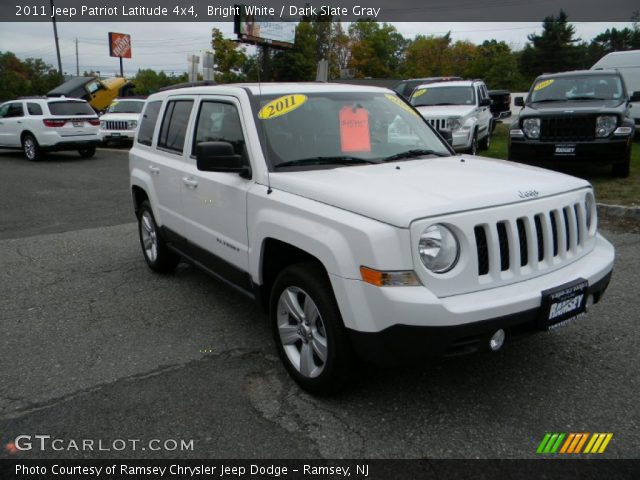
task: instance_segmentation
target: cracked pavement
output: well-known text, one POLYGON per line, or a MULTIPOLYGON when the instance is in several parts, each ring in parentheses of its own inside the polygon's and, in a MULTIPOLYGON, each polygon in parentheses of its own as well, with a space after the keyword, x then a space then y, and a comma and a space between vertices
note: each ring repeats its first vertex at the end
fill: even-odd
POLYGON ((72 154, 58 154, 36 165, 12 154, 0 154, 0 333, 0 457, 39 458, 512 458, 534 457, 537 445, 546 431, 614 432, 606 458, 640 457, 639 332, 640 234, 609 230, 604 233, 617 246, 617 264, 607 296, 583 319, 552 334, 543 334, 509 345, 501 352, 387 369, 360 367, 350 390, 331 398, 317 398, 300 391, 289 379, 276 356, 264 313, 246 298, 190 266, 182 264, 174 275, 160 276, 148 270, 140 252, 127 189, 126 153, 100 150, 93 160, 81 160, 72 154), (11 454, 3 447, 18 435, 44 434, 67 440, 163 439, 194 440, 194 451, 33 451, 11 454))

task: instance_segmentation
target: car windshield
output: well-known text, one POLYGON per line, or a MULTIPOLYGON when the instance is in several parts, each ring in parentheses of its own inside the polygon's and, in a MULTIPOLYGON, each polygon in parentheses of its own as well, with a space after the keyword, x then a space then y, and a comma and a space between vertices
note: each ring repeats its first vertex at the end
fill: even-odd
POLYGON ((574 100, 578 101, 601 100, 623 100, 625 97, 623 86, 619 76, 610 74, 596 75, 591 74, 587 75, 576 75, 536 80, 528 98, 529 103, 541 102, 568 101, 574 100))
POLYGON ((55 102, 49 102, 48 106, 51 114, 54 115, 95 115, 94 110, 90 107, 88 103, 84 102, 76 101, 57 101, 55 102))
POLYGON ((141 113, 145 103, 144 101, 136 101, 129 100, 125 101, 114 101, 108 109, 108 113, 141 113))
POLYGON ((319 92, 315 93, 261 96, 256 113, 256 120, 265 139, 264 152, 274 168, 289 166, 377 163, 429 155, 449 156, 450 152, 448 148, 417 113, 395 94, 382 92, 319 92))
POLYGON ((422 106, 453 105, 475 105, 475 100, 474 89, 469 86, 452 86, 442 87, 426 87, 416 89, 411 97, 411 104, 417 107, 422 106))

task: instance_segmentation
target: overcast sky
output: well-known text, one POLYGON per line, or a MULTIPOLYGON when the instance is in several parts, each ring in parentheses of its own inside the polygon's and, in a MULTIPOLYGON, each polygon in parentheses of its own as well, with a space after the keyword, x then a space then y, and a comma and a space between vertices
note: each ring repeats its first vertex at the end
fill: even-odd
MULTIPOLYGON (((186 71, 186 55, 210 48, 210 32, 213 27, 220 28, 228 38, 233 38, 233 23, 76 23, 58 23, 63 69, 66 73, 76 74, 75 38, 78 37, 80 73, 91 70, 100 71, 102 76, 112 76, 119 68, 118 58, 109 58, 107 36, 109 31, 128 33, 132 36, 133 59, 124 59, 125 75, 133 75, 140 67, 179 73, 186 71)), ((393 23, 406 38, 412 38, 417 34, 428 34, 441 35, 450 30, 453 40, 469 40, 477 44, 492 38, 505 41, 514 49, 521 49, 526 43, 528 34, 541 31, 540 22, 515 23, 393 23)), ((55 66, 56 61, 52 24, 44 23, 0 23, 0 51, 13 51, 19 58, 38 57, 55 66)), ((631 23, 574 22, 577 36, 583 40, 588 41, 601 32, 612 27, 620 28, 631 27, 631 23)))

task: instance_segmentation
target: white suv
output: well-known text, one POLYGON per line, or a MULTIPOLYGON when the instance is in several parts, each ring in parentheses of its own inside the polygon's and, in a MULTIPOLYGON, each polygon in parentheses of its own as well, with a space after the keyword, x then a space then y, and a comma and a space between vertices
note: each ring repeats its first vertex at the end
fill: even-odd
POLYGON ((592 188, 584 179, 503 161, 456 154, 408 103, 394 92, 381 88, 332 84, 277 84, 186 87, 149 96, 130 156, 130 184, 144 259, 155 272, 171 272, 183 258, 263 305, 268 312, 277 349, 288 372, 303 388, 323 394, 341 387, 348 380, 354 354, 378 362, 396 362, 432 354, 456 355, 482 350, 499 350, 511 336, 556 328, 585 311, 588 305, 600 300, 609 282, 614 258, 614 247, 597 232, 596 206, 592 188))
POLYGON ((110 141, 133 141, 135 130, 138 124, 143 107, 145 103, 144 99, 131 98, 115 99, 104 114, 100 118, 100 128, 99 135, 102 142, 106 144, 110 141))
POLYGON ((20 99, 0 104, 0 148, 22 149, 29 160, 35 161, 40 159, 44 152, 77 150, 83 158, 90 158, 95 154, 96 146, 100 144, 98 133, 99 121, 97 115, 87 102, 83 100, 60 97, 52 98, 37 97, 20 99))
POLYGON ((490 110, 491 101, 485 83, 479 80, 466 80, 434 83, 419 86, 413 92, 410 99, 411 103, 436 130, 451 130, 452 144, 456 151, 468 152, 474 156, 479 148, 485 150, 490 147, 491 135, 493 128, 493 116, 490 110))

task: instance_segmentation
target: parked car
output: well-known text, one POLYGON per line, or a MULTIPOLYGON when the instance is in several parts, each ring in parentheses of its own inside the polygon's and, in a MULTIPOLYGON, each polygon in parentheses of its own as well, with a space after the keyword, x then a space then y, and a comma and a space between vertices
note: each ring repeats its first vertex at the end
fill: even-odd
POLYGON ((99 120, 96 114, 86 101, 76 99, 39 97, 20 99, 3 103, 0 107, 0 148, 19 149, 23 150, 27 159, 34 161, 41 159, 45 152, 77 150, 82 157, 89 158, 95 154, 96 146, 100 144, 98 133, 99 120))
POLYGON ((110 141, 127 141, 132 142, 145 102, 145 98, 135 98, 129 97, 114 100, 107 110, 107 112, 100 117, 100 126, 99 137, 105 145, 110 141))
POLYGON ((115 98, 129 96, 133 94, 133 84, 124 78, 120 77, 113 77, 105 79, 90 76, 88 77, 74 77, 47 93, 48 97, 67 97, 83 99, 89 103, 96 112, 101 112, 107 109, 115 98))
POLYGON ((414 90, 419 86, 438 82, 458 80, 462 80, 462 77, 449 76, 451 77, 430 77, 414 79, 409 79, 401 81, 394 89, 397 93, 404 97, 404 98, 409 99, 414 90))
POLYGON ((478 148, 485 150, 490 147, 493 119, 490 109, 491 102, 484 82, 480 80, 457 81, 443 82, 419 86, 414 91, 409 101, 431 125, 439 131, 450 130, 454 149, 476 155, 478 148))
POLYGON ((137 218, 142 256, 154 272, 171 272, 183 258, 262 305, 269 314, 275 345, 286 370, 302 387, 317 393, 329 393, 342 387, 349 381, 354 355, 379 363, 397 363, 432 355, 457 355, 484 350, 500 350, 512 336, 557 328, 600 300, 608 284, 614 260, 614 247, 598 233, 594 192, 587 181, 554 172, 492 159, 458 155, 391 89, 321 83, 224 85, 171 90, 149 96, 129 159, 131 193, 137 218))
MULTIPOLYGON (((500 119, 510 117, 512 113, 511 110, 511 93, 507 90, 489 90, 488 95, 492 102, 490 108, 490 110, 495 120, 496 119, 500 119)), ((494 124, 495 127, 495 121, 494 124)))
POLYGON ((630 107, 630 117, 634 119, 636 133, 640 132, 640 100, 637 99, 640 95, 640 50, 613 52, 608 54, 603 57, 590 68, 593 70, 613 69, 619 72, 623 79, 627 92, 636 97, 636 100, 631 102, 630 107))
MULTIPOLYGON (((584 70, 542 75, 535 80, 525 101, 522 97, 515 97, 515 105, 523 106, 518 118, 510 127, 508 158, 516 161, 555 168, 570 165, 583 166, 587 164, 612 165, 613 173, 619 177, 629 177, 631 151, 634 132, 634 122, 630 115, 630 100, 620 73, 614 70, 584 70)), ((640 101, 640 92, 633 95, 631 101, 640 101)))

